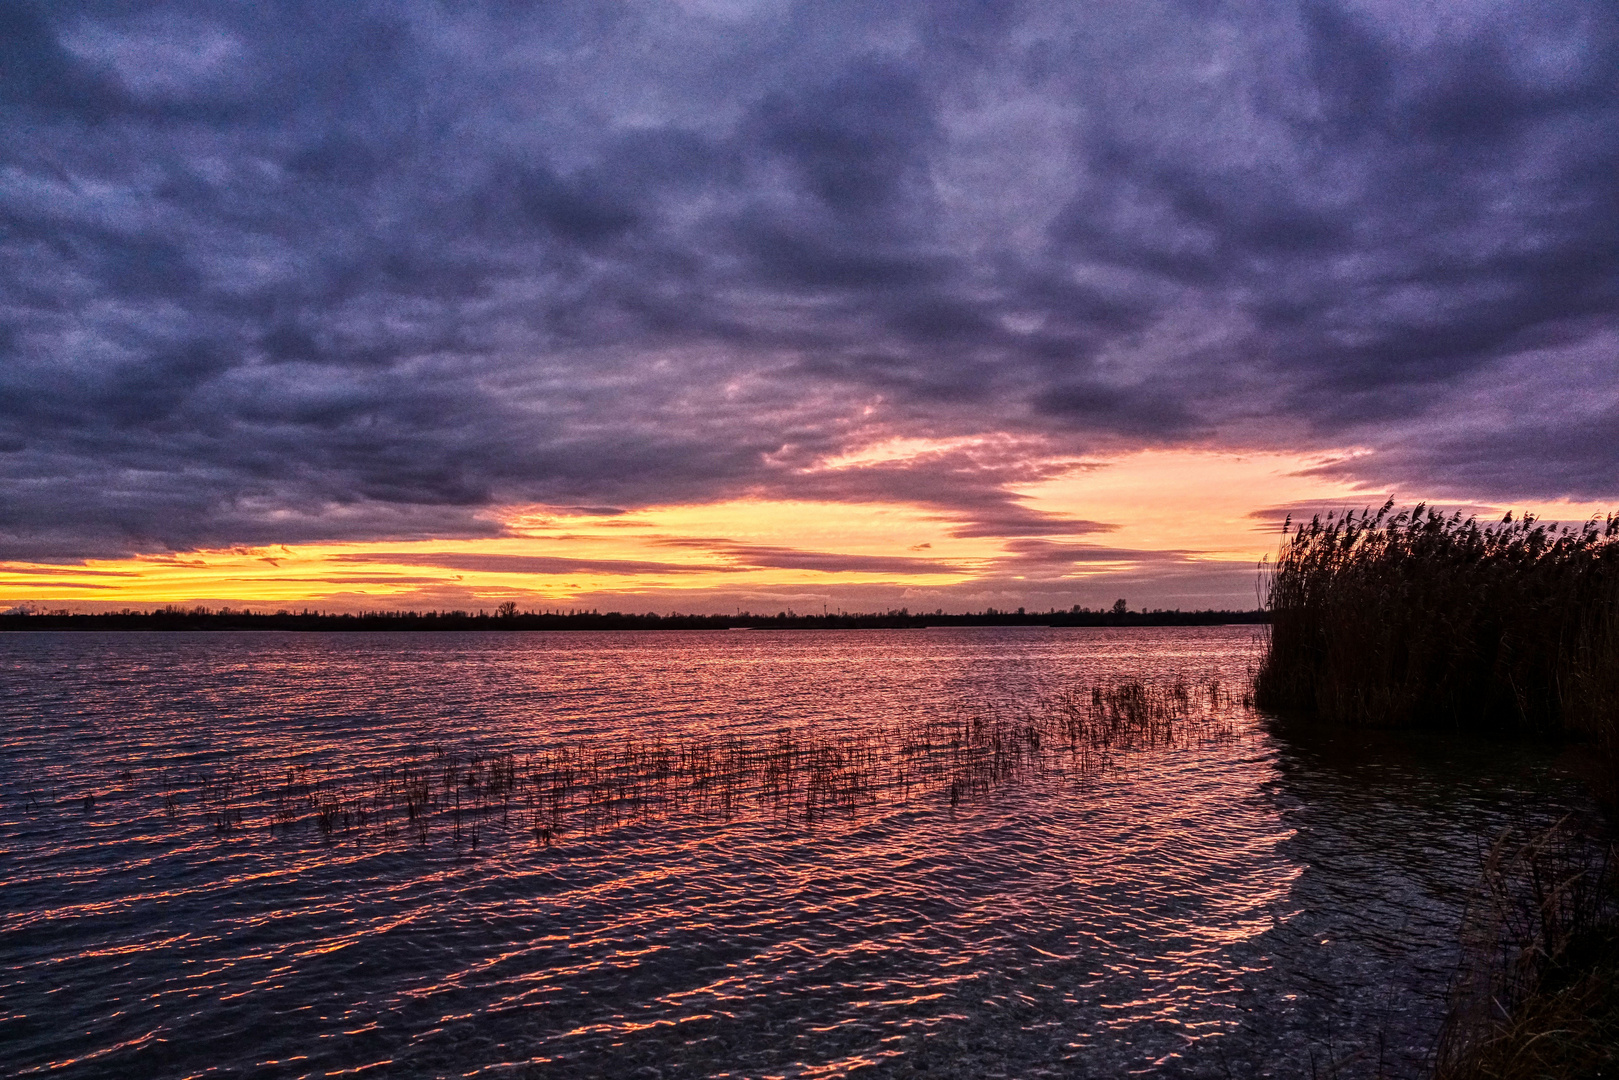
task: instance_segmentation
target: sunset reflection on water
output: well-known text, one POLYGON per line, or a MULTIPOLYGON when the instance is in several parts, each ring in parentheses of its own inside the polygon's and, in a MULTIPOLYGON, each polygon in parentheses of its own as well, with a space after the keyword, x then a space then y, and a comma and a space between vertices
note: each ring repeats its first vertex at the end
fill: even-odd
POLYGON ((984 630, 716 634, 212 635, 8 635, 3 674, 3 1005, 0 1033, 15 1071, 117 1076, 252 1072, 313 1076, 383 1065, 391 1076, 529 1070, 538 1075, 842 1075, 853 1070, 947 1075, 1294 1074, 1309 1060, 1341 1059, 1344 1075, 1373 1075, 1360 1051, 1380 1039, 1393 1070, 1414 1073, 1438 1023, 1459 914, 1502 779, 1444 765, 1444 797, 1399 799, 1431 765, 1376 749, 1355 760, 1287 739, 1236 701, 1225 703, 1231 735, 1114 752, 1102 767, 1034 769, 956 806, 934 789, 804 821, 744 797, 729 814, 680 812, 575 822, 542 843, 522 824, 485 817, 476 852, 437 818, 427 836, 371 823, 325 834, 305 817, 278 828, 250 798, 238 828, 212 824, 195 780, 232 767, 350 777, 424 758, 430 746, 528 760, 555 747, 718 738, 757 743, 784 729, 828 738, 963 710, 1008 717, 1073 688, 1124 680, 1244 683, 1255 631, 1250 629, 984 630))

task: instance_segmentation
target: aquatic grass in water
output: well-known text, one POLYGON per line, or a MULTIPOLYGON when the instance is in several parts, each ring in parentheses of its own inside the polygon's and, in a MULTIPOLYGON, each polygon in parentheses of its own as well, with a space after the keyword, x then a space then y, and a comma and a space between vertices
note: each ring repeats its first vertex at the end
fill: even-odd
POLYGON ((1504 831, 1486 857, 1481 891, 1468 913, 1463 935, 1463 961, 1452 992, 1453 1003, 1435 1055, 1439 1080, 1613 1075, 1619 1064, 1619 900, 1615 847, 1596 823, 1564 818, 1546 829, 1504 831))
POLYGON ((1313 518, 1288 534, 1270 576, 1267 603, 1272 619, 1268 649, 1256 679, 1256 700, 1264 708, 1319 713, 1324 719, 1384 725, 1584 732, 1612 749, 1619 695, 1619 517, 1591 521, 1579 529, 1551 529, 1528 515, 1487 526, 1457 513, 1447 516, 1421 506, 1395 513, 1391 501, 1377 511, 1313 518))
POLYGON ((1411 757, 1402 738, 1304 739, 1313 726, 1264 723, 1242 704, 1250 631, 1052 631, 781 635, 331 637, 327 636, 15 637, 3 706, 9 737, 0 826, 6 852, 7 1057, 14 1069, 109 1078, 287 1067, 301 1073, 625 1075, 1125 1075, 1146 1070, 1186 1076, 1420 1076, 1442 1016, 1462 903, 1477 871, 1473 837, 1500 831, 1492 799, 1504 790, 1563 791, 1535 769, 1475 754, 1411 757), (575 774, 551 835, 536 836, 528 795, 552 828, 532 778, 546 759, 575 774), (617 782, 587 796, 591 764, 628 760, 617 782), (949 785, 975 753, 988 789, 949 785))
MULTIPOLYGON (((1377 511, 1313 519, 1287 535, 1269 582, 1270 641, 1254 685, 1261 707, 1315 713, 1330 721, 1381 725, 1507 730, 1582 737, 1590 743, 1594 794, 1612 807, 1619 798, 1619 517, 1554 531, 1529 516, 1489 525, 1419 507, 1394 513, 1392 500, 1377 511)), ((1566 822, 1526 839, 1503 836, 1485 860, 1482 890, 1464 933, 1464 961, 1436 1059, 1437 1075, 1449 1079, 1597 1075, 1619 1064, 1619 912, 1611 872, 1613 850, 1605 825, 1575 830, 1566 822)))
MULTIPOLYGON (((934 798, 954 806, 983 797, 1028 775, 1092 775, 1127 753, 1235 737, 1234 711, 1252 704, 1215 680, 1194 686, 1180 680, 1161 686, 1129 681, 1058 694, 1015 716, 965 711, 867 727, 859 732, 783 729, 766 738, 684 736, 671 739, 621 737, 572 741, 523 754, 429 744, 396 763, 376 768, 278 764, 250 759, 187 772, 164 760, 141 770, 150 787, 142 791, 127 767, 119 800, 85 792, 82 812, 114 813, 134 800, 159 799, 167 818, 200 819, 221 837, 264 826, 272 835, 308 828, 325 841, 396 839, 425 844, 436 834, 476 851, 497 828, 502 836, 525 835, 546 848, 570 835, 678 816, 724 821, 750 814, 809 827, 831 817, 934 798)), ((61 805, 55 796, 29 800, 38 811, 61 805)))

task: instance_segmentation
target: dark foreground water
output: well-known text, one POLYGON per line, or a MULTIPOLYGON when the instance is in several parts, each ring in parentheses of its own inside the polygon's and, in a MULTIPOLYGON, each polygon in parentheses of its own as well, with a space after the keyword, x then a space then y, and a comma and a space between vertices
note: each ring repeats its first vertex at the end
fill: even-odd
POLYGON ((1478 875, 1481 845, 1526 804, 1547 812, 1564 795, 1549 765, 1512 750, 1288 729, 1227 701, 1224 734, 1110 752, 1079 767, 1029 770, 970 798, 926 788, 805 821, 750 800, 627 817, 575 816, 541 841, 518 811, 480 818, 478 847, 440 811, 425 834, 404 821, 322 831, 310 816, 282 816, 244 780, 223 831, 211 777, 255 775, 354 776, 453 749, 519 755, 632 740, 767 742, 779 731, 847 739, 922 715, 1011 717, 1069 689, 1130 679, 1240 685, 1254 654, 1254 628, 449 635, 0 634, 0 1073, 76 1076, 846 1076, 1419 1076, 1442 1017, 1463 907, 1478 875))

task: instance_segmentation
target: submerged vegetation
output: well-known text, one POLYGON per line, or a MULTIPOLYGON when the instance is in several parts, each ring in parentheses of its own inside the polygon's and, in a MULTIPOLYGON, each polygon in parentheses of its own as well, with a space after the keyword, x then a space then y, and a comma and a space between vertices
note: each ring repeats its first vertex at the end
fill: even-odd
MULTIPOLYGON (((1312 713, 1333 722, 1568 737, 1585 741, 1593 792, 1611 810, 1619 801, 1619 517, 1591 521, 1579 528, 1552 528, 1527 515, 1489 524, 1419 506, 1395 512, 1392 501, 1377 510, 1315 518, 1288 531, 1269 579, 1270 645, 1255 678, 1255 702, 1268 709, 1312 713)), ((1464 960, 1435 1062, 1443 1080, 1613 1075, 1619 1060, 1619 900, 1615 891, 1612 821, 1594 820, 1501 837, 1485 861, 1483 883, 1464 932, 1464 960)))
POLYGON ((1127 752, 1228 739, 1235 735, 1233 692, 1217 682, 1155 686, 1131 681, 1058 695, 1015 717, 964 713, 851 730, 784 729, 762 738, 704 736, 584 739, 523 753, 431 745, 383 767, 336 768, 246 760, 200 766, 161 762, 118 772, 119 786, 96 792, 27 792, 25 806, 42 812, 55 807, 106 817, 120 808, 197 820, 222 837, 258 827, 276 835, 303 828, 329 841, 397 838, 424 845, 436 834, 475 851, 493 835, 527 837, 546 848, 568 836, 676 816, 719 822, 754 815, 810 826, 835 815, 852 817, 873 808, 933 801, 953 808, 1025 777, 1053 774, 1091 776, 1127 752))

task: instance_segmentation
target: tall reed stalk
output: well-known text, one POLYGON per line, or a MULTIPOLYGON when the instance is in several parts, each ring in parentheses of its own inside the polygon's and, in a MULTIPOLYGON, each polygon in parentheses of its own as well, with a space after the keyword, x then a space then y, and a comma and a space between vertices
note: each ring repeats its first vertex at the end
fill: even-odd
POLYGON ((1392 726, 1435 726, 1580 732, 1613 747, 1619 699, 1619 516, 1589 522, 1581 528, 1551 528, 1529 515, 1486 525, 1457 513, 1447 516, 1422 505, 1396 512, 1391 501, 1379 509, 1316 518, 1288 529, 1268 580, 1270 646, 1256 678, 1256 703, 1271 709, 1313 712, 1332 720, 1392 726))
POLYGON ((1485 861, 1482 888, 1470 908, 1462 937, 1463 959, 1452 988, 1452 1005, 1435 1052, 1437 1080, 1502 1080, 1614 1076, 1619 1070, 1619 911, 1614 842, 1588 826, 1567 818, 1543 830, 1505 832, 1496 842, 1485 861))
MULTIPOLYGON (((1255 680, 1255 703, 1269 709, 1312 712, 1339 722, 1575 734, 1590 740, 1595 794, 1610 806, 1619 805, 1619 518, 1594 519, 1579 529, 1549 528, 1527 515, 1489 524, 1419 506, 1395 512, 1392 500, 1378 510, 1315 518, 1287 531, 1269 580, 1270 645, 1255 680)), ((1463 970, 1435 1063, 1440 1080, 1480 1080, 1611 1075, 1619 1061, 1619 921, 1611 871, 1611 840, 1562 825, 1522 844, 1498 843, 1485 866, 1485 890, 1470 919, 1463 970)))

